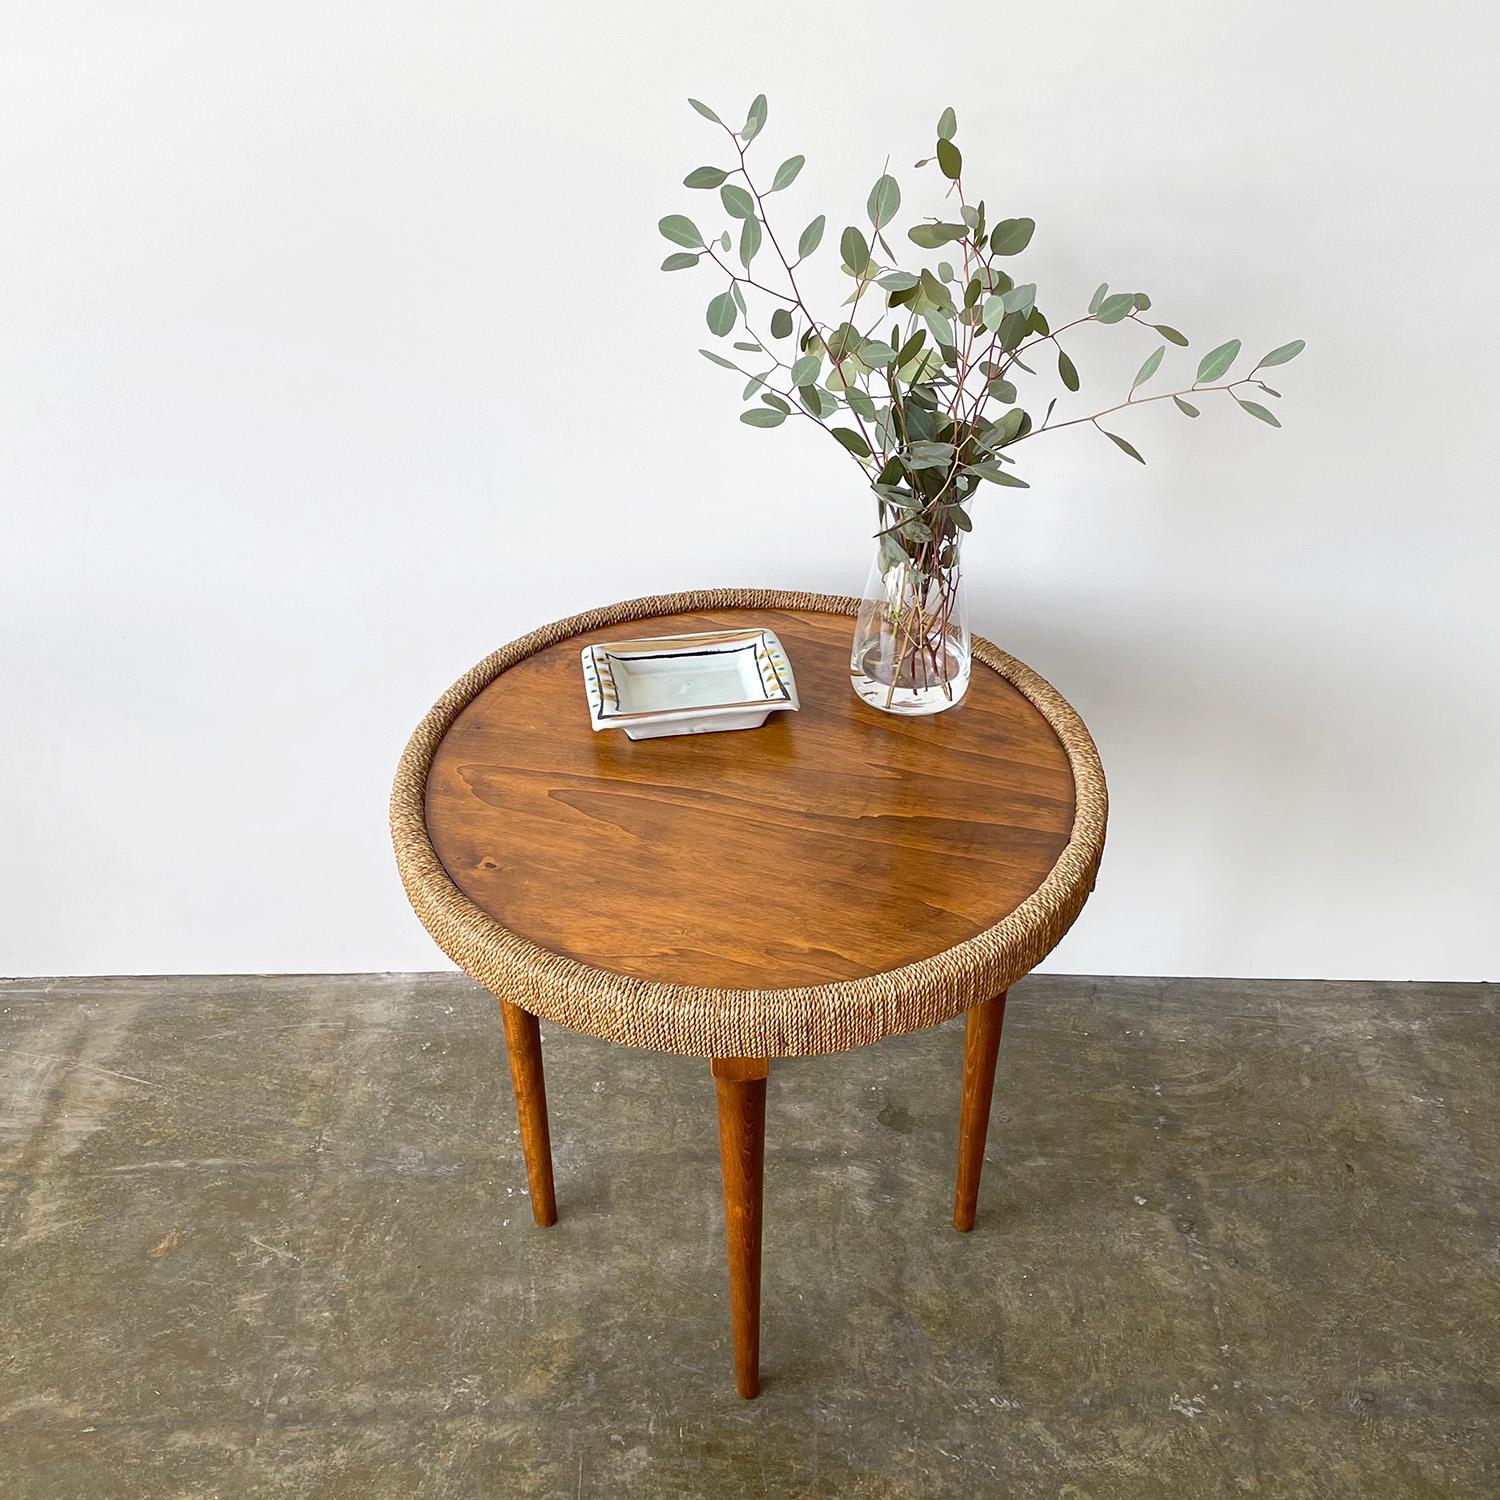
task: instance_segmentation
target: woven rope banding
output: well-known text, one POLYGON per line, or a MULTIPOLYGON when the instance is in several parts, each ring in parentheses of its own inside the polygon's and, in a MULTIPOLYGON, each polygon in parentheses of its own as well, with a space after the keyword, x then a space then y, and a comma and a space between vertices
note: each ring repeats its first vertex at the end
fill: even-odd
POLYGON ((589 630, 661 615, 742 610, 807 610, 853 615, 859 604, 851 598, 768 590, 710 590, 630 600, 549 624, 492 653, 452 686, 419 724, 400 761, 391 799, 391 828, 399 871, 412 905, 436 943, 461 969, 493 992, 543 1018, 617 1043, 682 1054, 727 1057, 795 1056, 844 1050, 949 1019, 1005 990, 1048 954, 1071 926, 1093 887, 1106 833, 1107 793, 1098 753, 1082 721, 1066 701, 1035 672, 978 636, 973 639, 973 658, 1009 681, 1051 725, 1071 762, 1076 801, 1071 838, 1041 885, 1004 919, 977 935, 918 962, 865 978, 790 989, 739 990, 660 983, 607 972, 547 950, 506 929, 457 889, 432 846, 425 820, 426 778, 438 744, 463 709, 489 684, 513 665, 556 643, 589 630))

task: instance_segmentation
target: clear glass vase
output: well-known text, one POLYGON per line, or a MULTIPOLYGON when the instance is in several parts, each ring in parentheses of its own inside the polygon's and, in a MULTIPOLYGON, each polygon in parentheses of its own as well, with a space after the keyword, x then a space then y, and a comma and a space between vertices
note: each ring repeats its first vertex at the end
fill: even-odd
POLYGON ((938 714, 962 701, 971 672, 971 642, 961 570, 962 531, 953 530, 939 542, 900 542, 884 534, 867 582, 857 622, 851 657, 851 681, 857 696, 879 710, 902 715, 938 714))

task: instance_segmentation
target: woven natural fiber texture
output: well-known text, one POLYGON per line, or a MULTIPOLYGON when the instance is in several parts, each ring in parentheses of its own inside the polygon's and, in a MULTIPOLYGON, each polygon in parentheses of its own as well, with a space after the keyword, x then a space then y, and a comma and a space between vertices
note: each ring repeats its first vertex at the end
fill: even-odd
POLYGON ((493 920, 455 886, 432 846, 425 823, 426 779, 436 748, 465 705, 508 668, 551 645, 592 629, 674 613, 767 609, 808 610, 853 615, 859 606, 853 598, 768 590, 723 589, 637 599, 590 611, 543 627, 495 651, 452 686, 419 724, 400 761, 391 801, 391 828, 398 866, 411 904, 436 943, 462 970, 498 995, 543 1018, 617 1043, 682 1054, 724 1057, 795 1056, 844 1050, 946 1020, 1004 991, 1048 954, 1071 926, 1092 889, 1104 842, 1108 800, 1103 772, 1093 741, 1072 707, 1036 673, 980 637, 973 638, 973 658, 1009 681, 1052 725, 1071 762, 1076 795, 1075 821, 1069 842, 1040 886, 1004 919, 977 935, 928 958, 873 976, 803 988, 744 990, 657 983, 601 970, 539 947, 493 920))

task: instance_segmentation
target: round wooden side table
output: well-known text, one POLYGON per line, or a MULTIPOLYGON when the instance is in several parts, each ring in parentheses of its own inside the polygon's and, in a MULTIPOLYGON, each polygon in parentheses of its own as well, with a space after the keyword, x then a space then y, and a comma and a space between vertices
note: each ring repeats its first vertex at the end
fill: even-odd
POLYGON ((884 714, 858 700, 849 683, 852 598, 724 589, 632 601, 552 624, 497 651, 455 684, 418 726, 398 769, 390 817, 399 869, 414 909, 445 954, 499 997, 535 1219, 546 1226, 557 1218, 537 1017, 619 1043, 708 1057, 717 1092, 737 1391, 757 1395, 765 1084, 771 1058, 843 1050, 967 1013, 954 1222, 963 1231, 973 1224, 1007 987, 1055 947, 1090 894, 1103 845, 1108 800, 1097 752, 1077 713, 1030 669, 976 637, 974 674, 965 700, 950 712, 913 720, 884 714), (622 633, 637 637, 766 625, 780 637, 796 678, 802 705, 755 730, 641 740, 591 729, 580 672, 579 647, 622 633))

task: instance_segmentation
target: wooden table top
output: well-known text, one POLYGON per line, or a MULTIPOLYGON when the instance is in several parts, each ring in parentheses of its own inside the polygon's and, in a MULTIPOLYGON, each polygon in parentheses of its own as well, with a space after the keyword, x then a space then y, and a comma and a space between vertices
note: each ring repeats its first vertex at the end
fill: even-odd
POLYGON ((432 846, 460 892, 512 932, 554 952, 615 974, 702 987, 791 988, 878 974, 935 954, 1001 921, 1041 884, 1067 844, 1074 820, 1074 784, 1068 756, 1043 715, 995 671, 976 662, 967 698, 951 711, 920 719, 886 715, 857 700, 848 681, 852 618, 812 611, 738 609, 659 616, 570 637, 505 670, 465 707, 437 747, 427 776, 426 819, 432 846), (579 660, 580 646, 595 641, 728 628, 766 625, 780 637, 796 678, 802 709, 772 715, 761 729, 632 741, 621 731, 591 731, 579 660))

